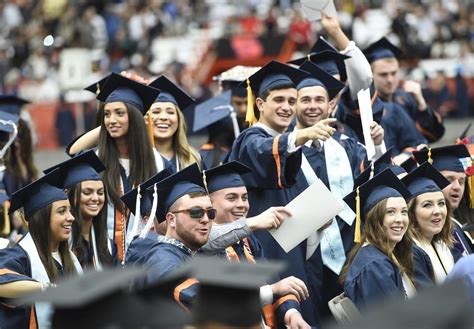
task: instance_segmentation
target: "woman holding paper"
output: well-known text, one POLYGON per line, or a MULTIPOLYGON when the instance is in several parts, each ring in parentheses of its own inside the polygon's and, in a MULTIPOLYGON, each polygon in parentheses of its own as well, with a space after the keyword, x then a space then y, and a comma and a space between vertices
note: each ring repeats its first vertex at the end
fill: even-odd
POLYGON ((412 243, 407 233, 409 226, 408 210, 406 201, 410 196, 410 192, 389 169, 387 169, 362 185, 343 199, 356 213, 355 246, 348 256, 348 260, 341 273, 341 277, 346 295, 353 301, 358 308, 364 308, 378 301, 394 296, 412 297, 416 292, 413 282, 413 266, 412 243), (364 220, 364 229, 361 234, 361 220, 364 220))

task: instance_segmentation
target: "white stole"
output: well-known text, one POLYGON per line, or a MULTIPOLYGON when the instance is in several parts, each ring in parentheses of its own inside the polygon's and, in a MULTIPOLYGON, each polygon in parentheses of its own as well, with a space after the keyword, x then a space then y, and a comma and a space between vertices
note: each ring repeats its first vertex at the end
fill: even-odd
MULTIPOLYGON (((32 274, 31 277, 37 281, 43 283, 50 283, 50 280, 38 252, 35 244, 30 234, 29 233, 18 243, 28 255, 30 261, 32 274)), ((51 316, 54 308, 48 303, 36 303, 34 304, 39 329, 43 329, 50 328, 51 324, 51 316)), ((79 275, 84 274, 81 266, 75 255, 70 250, 69 252, 75 268, 79 275)))
POLYGON ((444 242, 440 241, 434 242, 436 243, 431 243, 414 239, 414 242, 427 253, 431 261, 435 278, 436 285, 439 285, 443 283, 447 276, 454 266, 454 258, 450 250, 444 242))

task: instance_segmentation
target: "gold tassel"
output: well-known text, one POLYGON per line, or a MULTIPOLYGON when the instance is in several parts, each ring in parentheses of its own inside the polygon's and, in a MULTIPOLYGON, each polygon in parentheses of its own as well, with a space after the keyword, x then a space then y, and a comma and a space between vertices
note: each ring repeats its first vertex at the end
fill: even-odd
POLYGON ((152 147, 155 147, 154 140, 154 132, 152 119, 151 112, 149 111, 147 112, 148 130, 149 136, 152 147))
POLYGON ((96 84, 96 96, 100 94, 100 85, 98 81, 96 84))
POLYGON ((8 214, 10 203, 9 201, 5 201, 3 205, 4 215, 4 225, 2 233, 2 236, 7 237, 10 233, 10 220, 8 214))
POLYGON ((204 185, 205 188, 207 193, 209 194, 206 175, 205 172, 205 170, 203 170, 202 175, 202 177, 204 185))
POLYGON ((311 61, 311 55, 309 54, 307 54, 307 59, 310 63, 311 61))
POLYGON ((357 187, 356 192, 356 218, 354 238, 354 242, 357 243, 361 243, 361 221, 360 200, 360 196, 359 187, 357 187))
POLYGON ((245 121, 249 123, 249 127, 250 127, 257 121, 255 116, 254 109, 254 104, 253 93, 250 85, 250 81, 251 80, 247 79, 247 109, 245 121))
POLYGON ((470 208, 473 209, 474 209, 474 175, 473 175, 468 178, 469 189, 470 197, 470 208))
POLYGON ((429 146, 428 151, 428 159, 427 161, 431 164, 433 163, 433 159, 431 157, 431 149, 429 146))

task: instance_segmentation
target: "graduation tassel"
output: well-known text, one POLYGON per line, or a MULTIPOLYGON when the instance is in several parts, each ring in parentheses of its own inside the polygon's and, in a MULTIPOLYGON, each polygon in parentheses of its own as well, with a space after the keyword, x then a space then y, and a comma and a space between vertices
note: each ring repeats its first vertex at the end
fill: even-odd
POLYGON ((310 63, 311 61, 311 55, 309 54, 307 54, 307 59, 310 63))
POLYGON ((429 146, 428 151, 428 152, 427 156, 428 154, 428 159, 427 161, 431 164, 433 164, 433 159, 431 157, 431 149, 429 146))
POLYGON ((2 235, 6 237, 7 236, 10 234, 10 220, 8 214, 9 207, 10 205, 9 201, 5 201, 3 205, 4 215, 4 224, 2 232, 2 235))
POLYGON ((257 121, 255 116, 254 109, 254 102, 252 89, 250 85, 250 81, 251 80, 247 79, 247 109, 245 121, 249 123, 249 127, 251 126, 257 121))
POLYGON ((97 97, 100 93, 100 85, 98 81, 96 84, 96 95, 97 97))
POLYGON ((202 177, 204 185, 205 188, 207 193, 209 194, 207 183, 206 175, 205 172, 207 171, 203 170, 202 175, 202 177))
POLYGON ((474 209, 474 175, 469 177, 468 178, 468 182, 470 201, 470 208, 473 209, 474 209))
POLYGON ((361 220, 360 215, 361 217, 360 204, 360 196, 359 187, 357 187, 356 192, 356 224, 354 236, 354 242, 357 243, 361 243, 361 220))
POLYGON ((147 115, 148 121, 147 119, 148 125, 148 131, 150 140, 152 147, 155 147, 154 140, 153 122, 152 121, 151 112, 149 111, 148 110, 147 115))

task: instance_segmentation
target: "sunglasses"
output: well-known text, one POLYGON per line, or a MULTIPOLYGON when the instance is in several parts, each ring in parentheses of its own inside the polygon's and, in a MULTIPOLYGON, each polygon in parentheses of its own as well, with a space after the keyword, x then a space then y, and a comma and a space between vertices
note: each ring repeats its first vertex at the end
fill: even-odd
POLYGON ((211 220, 215 219, 216 215, 216 209, 212 208, 205 209, 200 207, 192 207, 194 208, 184 209, 172 212, 173 213, 181 213, 185 212, 186 213, 193 219, 200 219, 204 217, 204 214, 207 214, 207 217, 211 220))

